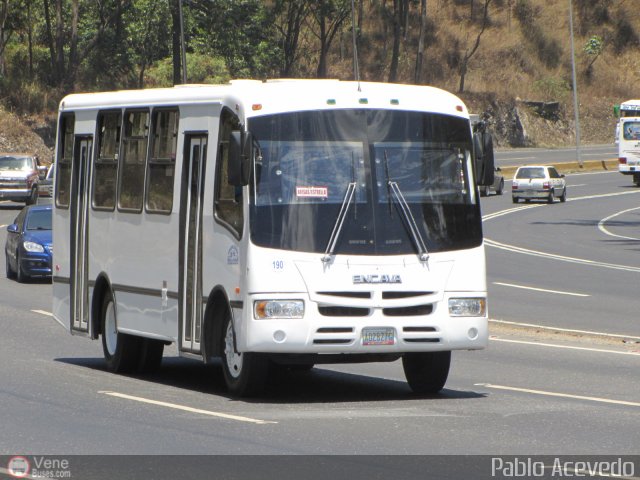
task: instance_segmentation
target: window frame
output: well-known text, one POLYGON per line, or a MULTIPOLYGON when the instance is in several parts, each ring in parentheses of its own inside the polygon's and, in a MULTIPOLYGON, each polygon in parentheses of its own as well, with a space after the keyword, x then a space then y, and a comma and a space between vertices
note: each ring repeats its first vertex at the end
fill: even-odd
POLYGON ((140 214, 144 211, 146 174, 146 166, 148 162, 151 120, 151 107, 135 107, 133 108, 126 108, 123 110, 119 153, 118 166, 117 189, 116 207, 119 212, 140 214), (130 138, 138 140, 145 139, 138 136, 126 136, 126 116, 132 113, 146 113, 148 117, 146 129, 145 149, 142 172, 143 172, 143 177, 141 182, 140 203, 139 207, 134 207, 122 206, 122 198, 123 190, 122 185, 125 172, 126 156, 125 157, 126 145, 126 140, 130 138))
POLYGON ((147 150, 145 170, 145 177, 143 206, 146 213, 154 215, 169 215, 173 212, 175 201, 174 201, 176 177, 176 172, 180 131, 180 120, 181 112, 178 106, 151 108, 150 117, 149 140, 147 150), (169 210, 162 210, 149 208, 150 185, 151 177, 150 173, 152 165, 169 165, 173 166, 172 184, 171 193, 171 205, 169 210), (154 133, 157 120, 157 115, 164 112, 174 112, 177 116, 177 120, 175 126, 175 154, 173 158, 159 160, 153 157, 153 151, 155 147, 155 138, 154 133))
POLYGON ((120 151, 122 142, 123 126, 123 108, 115 108, 111 109, 99 110, 96 118, 95 147, 92 170, 91 191, 91 208, 96 211, 102 211, 113 212, 116 208, 118 197, 119 161, 121 153, 120 151), (103 163, 100 153, 102 145, 100 133, 100 121, 103 114, 115 113, 119 114, 119 119, 118 138, 116 152, 116 156, 113 162, 115 165, 115 187, 113 197, 113 207, 103 206, 96 206, 95 202, 95 198, 97 171, 96 167, 99 163, 103 163))
POLYGON ((58 172, 55 176, 54 203, 56 208, 69 210, 71 202, 71 191, 73 174, 72 170, 73 166, 73 154, 75 139, 75 112, 65 112, 60 115, 58 122, 58 137, 57 156, 58 172), (63 179, 63 175, 59 175, 64 169, 64 165, 68 165, 67 204, 60 202, 60 183, 63 179), (72 126, 70 139, 71 143, 70 156, 65 158, 66 137, 68 121, 72 126))
POLYGON ((245 196, 244 191, 245 187, 233 187, 240 190, 241 195, 240 200, 236 202, 239 210, 240 216, 239 228, 237 228, 221 214, 220 200, 228 201, 225 199, 220 199, 223 181, 228 184, 228 179, 222 172, 228 173, 228 162, 229 158, 228 154, 229 136, 232 130, 245 130, 238 116, 229 107, 223 107, 220 113, 220 117, 216 155, 215 176, 213 202, 214 221, 226 229, 238 240, 242 239, 245 229, 245 225, 246 216, 244 210, 245 196), (226 161, 227 169, 223 168, 226 161))

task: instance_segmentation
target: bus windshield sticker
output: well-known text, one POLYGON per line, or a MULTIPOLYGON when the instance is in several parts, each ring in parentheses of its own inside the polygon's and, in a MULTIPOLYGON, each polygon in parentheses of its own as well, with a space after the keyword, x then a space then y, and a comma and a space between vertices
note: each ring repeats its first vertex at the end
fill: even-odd
POLYGON ((328 187, 299 186, 296 189, 296 197, 315 198, 328 198, 328 187))

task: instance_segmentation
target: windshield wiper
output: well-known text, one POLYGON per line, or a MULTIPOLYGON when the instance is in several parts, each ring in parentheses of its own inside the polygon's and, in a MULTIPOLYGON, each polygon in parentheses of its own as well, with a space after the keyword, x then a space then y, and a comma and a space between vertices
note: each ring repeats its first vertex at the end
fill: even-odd
POLYGON ((411 235, 418 252, 418 257, 421 262, 427 262, 429 258, 429 254, 426 245, 417 225, 416 221, 404 196, 397 182, 391 180, 389 172, 387 151, 385 149, 384 153, 385 169, 388 191, 388 198, 392 197, 397 203, 405 221, 405 225, 408 229, 411 235))
MULTIPOLYGON (((355 157, 352 151, 351 181, 348 185, 342 204, 331 235, 323 256, 321 259, 323 263, 329 263, 334 253, 335 248, 347 214, 350 206, 354 198, 357 186, 356 182, 355 163, 355 157)), ((357 203, 354 203, 355 214, 357 217, 357 203)))
POLYGON ((349 182, 341 207, 341 208, 335 223, 328 243, 324 254, 321 259, 323 263, 327 263, 331 261, 337 242, 350 206, 353 200, 356 189, 356 182, 349 182))

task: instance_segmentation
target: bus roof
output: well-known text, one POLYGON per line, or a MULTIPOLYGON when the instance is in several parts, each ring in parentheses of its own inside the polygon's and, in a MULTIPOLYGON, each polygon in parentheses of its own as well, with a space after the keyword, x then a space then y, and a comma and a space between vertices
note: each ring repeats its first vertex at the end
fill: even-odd
POLYGON ((161 88, 67 95, 60 103, 60 112, 70 111, 145 106, 169 106, 222 103, 249 117, 289 111, 301 111, 327 109, 378 108, 434 112, 468 118, 468 111, 462 100, 450 93, 434 87, 385 83, 326 80, 281 79, 264 81, 254 80, 235 80, 223 85, 182 85, 171 88, 161 88))
POLYGON ((636 100, 629 100, 621 103, 620 105, 620 109, 623 110, 640 110, 640 99, 636 100))

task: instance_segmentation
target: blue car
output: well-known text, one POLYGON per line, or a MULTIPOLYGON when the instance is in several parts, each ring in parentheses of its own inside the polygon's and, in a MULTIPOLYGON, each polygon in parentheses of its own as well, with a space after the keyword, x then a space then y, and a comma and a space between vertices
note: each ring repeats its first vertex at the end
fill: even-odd
POLYGON ((7 278, 16 278, 20 282, 24 282, 34 277, 51 277, 52 273, 52 205, 34 205, 26 207, 21 211, 12 224, 7 227, 7 237, 5 249, 6 261, 6 272, 7 278))

